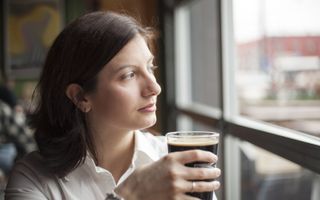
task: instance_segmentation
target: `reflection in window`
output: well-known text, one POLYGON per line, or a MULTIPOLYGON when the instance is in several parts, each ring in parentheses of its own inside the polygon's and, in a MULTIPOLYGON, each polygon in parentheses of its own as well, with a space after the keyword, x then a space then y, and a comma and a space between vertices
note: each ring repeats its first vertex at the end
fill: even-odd
POLYGON ((285 0, 281 1, 273 0, 260 0, 262 1, 250 0, 245 2, 238 0, 234 0, 234 25, 236 48, 236 78, 239 106, 239 114, 251 118, 269 122, 319 136, 320 136, 320 27, 316 19, 320 18, 320 13, 318 9, 320 6, 320 1, 316 0, 285 0))

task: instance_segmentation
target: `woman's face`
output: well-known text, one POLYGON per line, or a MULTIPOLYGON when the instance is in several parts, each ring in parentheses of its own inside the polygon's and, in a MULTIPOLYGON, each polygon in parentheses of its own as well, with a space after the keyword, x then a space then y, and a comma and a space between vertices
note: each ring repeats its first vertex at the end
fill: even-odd
POLYGON ((90 125, 114 129, 133 130, 141 129, 149 127, 155 124, 156 120, 156 101, 161 89, 155 78, 153 71, 155 67, 153 65, 153 57, 144 39, 139 35, 137 35, 122 48, 116 55, 98 74, 97 88, 94 92, 87 95, 89 101, 91 105, 91 110, 88 114, 90 125))

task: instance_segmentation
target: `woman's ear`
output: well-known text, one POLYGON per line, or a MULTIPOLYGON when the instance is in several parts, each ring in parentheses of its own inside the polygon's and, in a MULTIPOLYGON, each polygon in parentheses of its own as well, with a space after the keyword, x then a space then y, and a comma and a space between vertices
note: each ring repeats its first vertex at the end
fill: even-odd
POLYGON ((73 83, 67 86, 65 93, 66 95, 77 107, 79 109, 83 112, 87 113, 88 112, 91 110, 91 105, 89 101, 85 98, 83 90, 80 85, 73 83))

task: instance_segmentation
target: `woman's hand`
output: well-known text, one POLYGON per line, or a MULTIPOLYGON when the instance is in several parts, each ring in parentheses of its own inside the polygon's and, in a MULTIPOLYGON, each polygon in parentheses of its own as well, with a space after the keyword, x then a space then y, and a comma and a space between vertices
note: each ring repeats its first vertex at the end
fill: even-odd
POLYGON ((185 164, 198 161, 210 163, 216 163, 217 159, 217 156, 207 151, 195 150, 191 150, 189 151, 175 152, 167 155, 158 161, 137 169, 121 184, 116 188, 115 192, 121 196, 126 200, 151 200, 149 199, 158 200, 196 200, 197 198, 186 195, 185 192, 205 192, 217 190, 221 184, 217 181, 208 182, 203 180, 214 179, 220 177, 220 169, 216 168, 194 168, 186 167, 185 164), (192 180, 201 180, 194 183, 193 185, 192 180))

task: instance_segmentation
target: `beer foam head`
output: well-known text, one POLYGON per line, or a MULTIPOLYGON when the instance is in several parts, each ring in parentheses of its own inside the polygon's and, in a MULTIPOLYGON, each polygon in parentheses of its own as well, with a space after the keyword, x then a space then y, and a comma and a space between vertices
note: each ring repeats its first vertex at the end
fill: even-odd
POLYGON ((208 131, 179 131, 175 132, 170 132, 166 134, 167 142, 169 144, 177 146, 203 146, 214 145, 219 143, 219 133, 212 132, 208 131))
POLYGON ((178 138, 167 138, 167 140, 168 144, 178 146, 205 146, 218 144, 218 138, 205 138, 187 137, 182 137, 178 138))

